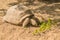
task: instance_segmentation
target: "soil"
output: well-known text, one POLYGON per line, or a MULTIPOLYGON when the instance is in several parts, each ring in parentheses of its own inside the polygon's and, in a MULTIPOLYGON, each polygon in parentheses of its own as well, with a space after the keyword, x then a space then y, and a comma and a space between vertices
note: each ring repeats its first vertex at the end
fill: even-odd
MULTIPOLYGON (((53 25, 53 27, 49 30, 43 33, 37 34, 39 35, 34 35, 32 34, 34 31, 35 30, 39 28, 40 27, 26 27, 28 28, 24 27, 26 28, 16 25, 10 24, 11 23, 6 23, 2 21, 2 18, 4 14, 0 12, 0 40, 60 40, 60 22, 57 23, 57 25, 53 25)), ((8 9, 9 8, 8 3, 17 2, 16 0, 0 0, 0 9, 8 9)), ((54 18, 59 18, 60 16, 56 17, 54 18)))

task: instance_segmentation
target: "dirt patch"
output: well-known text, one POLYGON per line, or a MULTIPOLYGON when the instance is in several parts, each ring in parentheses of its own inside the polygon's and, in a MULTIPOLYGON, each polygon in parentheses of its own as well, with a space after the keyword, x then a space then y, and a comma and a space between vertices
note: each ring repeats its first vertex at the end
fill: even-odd
MULTIPOLYGON (((0 40, 60 40, 60 28, 55 26, 54 28, 53 26, 51 30, 41 34, 37 35, 34 35, 31 33, 39 27, 32 27, 24 28, 20 26, 13 25, 8 23, 2 23, 4 24, 0 24, 0 40)), ((0 23, 1 23, 1 22, 0 21, 0 23)))
MULTIPOLYGON (((60 23, 56 23, 59 24, 56 26, 54 26, 50 29, 52 30, 47 31, 44 33, 37 35, 33 35, 32 32, 36 29, 40 27, 32 27, 24 28, 20 26, 16 25, 13 25, 9 23, 6 23, 2 22, 2 17, 1 15, 2 15, 4 14, 1 14, 0 16, 0 40, 60 40, 60 26, 57 26, 60 24, 60 23)), ((0 6, 1 10, 3 7, 4 9, 7 8, 5 9, 9 8, 7 4, 11 2, 15 2, 14 1, 16 2, 16 0, 0 0, 0 6), (3 2, 4 2, 4 3, 3 4, 3 2)), ((59 15, 58 17, 60 17, 59 15)), ((55 18, 57 18, 56 16, 55 18)))

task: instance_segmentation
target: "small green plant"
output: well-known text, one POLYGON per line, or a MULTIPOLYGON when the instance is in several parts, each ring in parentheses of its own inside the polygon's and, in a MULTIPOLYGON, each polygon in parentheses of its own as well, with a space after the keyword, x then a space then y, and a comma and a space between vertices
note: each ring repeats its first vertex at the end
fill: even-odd
POLYGON ((34 35, 39 33, 39 30, 37 28, 33 33, 34 35))
POLYGON ((34 34, 36 34, 47 31, 48 30, 51 28, 52 23, 51 19, 47 19, 49 20, 47 22, 43 22, 40 26, 38 30, 37 28, 33 33, 34 34))
POLYGON ((49 18, 47 23, 44 22, 40 27, 39 30, 41 32, 43 32, 50 29, 51 27, 51 23, 52 23, 50 19, 49 18))

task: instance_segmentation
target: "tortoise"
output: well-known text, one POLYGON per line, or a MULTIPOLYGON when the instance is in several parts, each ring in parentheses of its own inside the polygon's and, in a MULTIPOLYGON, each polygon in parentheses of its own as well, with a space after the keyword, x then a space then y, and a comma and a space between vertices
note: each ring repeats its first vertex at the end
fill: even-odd
MULTIPOLYGON (((51 15, 49 14, 55 13, 55 14, 57 13, 53 10, 58 9, 56 8, 57 4, 51 4, 40 6, 42 5, 35 7, 36 6, 32 6, 35 8, 30 8, 30 6, 23 5, 22 3, 15 5, 10 7, 7 11, 5 16, 3 17, 3 21, 6 22, 18 25, 27 26, 31 25, 36 26, 37 26, 41 25, 39 24, 48 20, 48 17, 49 19, 51 15), (55 7, 55 5, 56 5, 56 6, 55 7), (51 8, 52 8, 52 9, 51 10, 51 8)), ((59 3, 58 2, 58 4, 59 4, 59 3)), ((52 14, 52 16, 53 16, 53 15, 52 14)))

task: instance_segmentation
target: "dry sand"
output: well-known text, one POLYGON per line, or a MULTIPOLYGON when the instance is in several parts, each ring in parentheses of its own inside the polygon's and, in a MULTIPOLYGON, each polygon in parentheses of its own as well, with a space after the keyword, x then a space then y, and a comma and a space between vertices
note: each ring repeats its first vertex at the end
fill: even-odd
MULTIPOLYGON (((40 35, 33 35, 32 32, 39 27, 32 27, 24 28, 20 26, 14 25, 7 23, 2 22, 2 16, 1 15, 2 15, 4 14, 0 14, 0 35, 0 40, 60 40, 60 26, 58 24, 57 28, 55 25, 50 31, 44 33, 40 35)), ((0 0, 0 9, 4 8, 5 9, 9 8, 7 4, 12 2, 16 2, 16 0, 0 0)))

